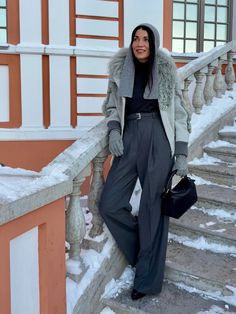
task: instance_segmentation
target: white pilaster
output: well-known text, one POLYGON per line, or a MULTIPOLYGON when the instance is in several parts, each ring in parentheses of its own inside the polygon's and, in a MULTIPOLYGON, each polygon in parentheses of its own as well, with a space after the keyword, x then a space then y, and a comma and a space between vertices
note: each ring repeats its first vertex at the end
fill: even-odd
POLYGON ((42 56, 38 55, 33 55, 23 54, 20 56, 21 64, 21 82, 22 104, 22 127, 39 128, 43 128, 43 112, 42 79, 42 56))
POLYGON ((70 128, 71 124, 70 122, 71 116, 70 103, 71 105, 70 92, 70 57, 64 56, 50 56, 50 114, 51 120, 50 127, 55 128, 70 128))
POLYGON ((70 41, 69 34, 69 28, 70 24, 69 17, 69 1, 67 0, 50 0, 48 1, 49 9, 49 43, 52 45, 69 45, 70 41))
POLYGON ((19 2, 20 20, 20 39, 21 43, 41 43, 41 37, 42 39, 41 32, 41 0, 36 0, 32 1, 26 0, 20 0, 19 2))
POLYGON ((27 232, 10 241, 10 275, 11 297, 11 314, 22 314, 31 313, 38 314, 40 313, 39 290, 39 272, 38 249, 38 228, 34 228, 27 232))
POLYGON ((9 120, 9 71, 8 66, 2 65, 0 67, 0 85, 1 89, 0 104, 0 122, 8 122, 9 120))

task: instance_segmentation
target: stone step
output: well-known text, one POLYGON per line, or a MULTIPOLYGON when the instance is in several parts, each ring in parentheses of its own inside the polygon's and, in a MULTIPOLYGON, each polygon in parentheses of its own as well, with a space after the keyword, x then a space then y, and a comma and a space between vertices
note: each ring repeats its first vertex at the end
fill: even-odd
POLYGON ((236 254, 236 222, 231 222, 222 218, 218 218, 217 216, 210 216, 203 212, 199 210, 192 208, 187 212, 179 219, 170 219, 170 231, 169 238, 182 243, 186 243, 192 242, 195 247, 199 247, 199 245, 205 245, 206 249, 214 252, 223 253, 236 254))
POLYGON ((217 296, 218 299, 227 301, 230 304, 236 306, 236 257, 224 254, 218 254, 185 246, 181 244, 171 241, 168 245, 166 263, 166 268, 165 277, 169 280, 176 283, 186 285, 204 292, 205 295, 212 296, 217 296))
POLYGON ((219 133, 219 138, 222 140, 229 142, 233 144, 236 144, 236 133, 235 128, 236 130, 235 126, 233 130, 233 127, 229 127, 227 131, 223 130, 220 130, 219 133), (229 130, 232 129, 231 131, 229 130))
POLYGON ((131 290, 126 289, 121 292, 117 297, 111 298, 107 298, 102 300, 103 304, 110 307, 116 314, 191 314, 196 314, 200 312, 215 313, 223 313, 226 308, 229 313, 236 313, 236 307, 229 305, 224 302, 211 299, 207 299, 202 297, 198 294, 194 292, 191 293, 185 290, 181 289, 177 287, 174 284, 164 281, 162 292, 158 295, 148 295, 141 299, 134 301, 131 300, 130 296, 131 290))
POLYGON ((229 214, 229 218, 236 220, 236 192, 234 189, 217 185, 211 184, 204 184, 200 185, 197 185, 197 188, 198 200, 196 204, 197 207, 206 209, 210 210, 215 208, 217 215, 217 210, 220 210, 224 211, 229 214))
POLYGON ((189 163, 189 172, 194 174, 207 180, 218 184, 230 186, 236 186, 236 167, 232 164, 221 162, 223 163, 207 164, 193 164, 189 163))
POLYGON ((220 159, 228 163, 236 163, 236 145, 235 147, 231 146, 226 146, 210 147, 206 146, 205 148, 204 146, 204 152, 205 152, 210 156, 220 159))

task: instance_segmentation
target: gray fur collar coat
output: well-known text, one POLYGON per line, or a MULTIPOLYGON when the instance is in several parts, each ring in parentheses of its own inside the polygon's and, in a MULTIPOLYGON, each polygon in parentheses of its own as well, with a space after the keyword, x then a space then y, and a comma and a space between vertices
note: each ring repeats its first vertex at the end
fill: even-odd
MULTIPOLYGON (((168 139, 171 147, 172 155, 177 154, 182 154, 187 155, 187 148, 189 133, 189 116, 184 104, 181 91, 178 86, 178 81, 176 69, 173 59, 169 55, 164 49, 157 49, 154 66, 153 87, 151 92, 146 88, 144 94, 144 98, 158 99, 162 121, 168 139)), ((124 129, 125 117, 125 97, 132 97, 134 76, 134 69, 130 66, 124 66, 126 60, 129 53, 129 48, 124 48, 119 50, 111 60, 109 64, 109 79, 107 95, 102 108, 105 115, 109 128, 114 125, 120 124, 122 134, 124 129)))

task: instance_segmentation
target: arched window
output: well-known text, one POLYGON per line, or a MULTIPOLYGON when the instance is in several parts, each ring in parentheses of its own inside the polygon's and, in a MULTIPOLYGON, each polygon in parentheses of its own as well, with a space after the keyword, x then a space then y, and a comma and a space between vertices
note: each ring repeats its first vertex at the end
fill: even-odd
POLYGON ((0 0, 0 44, 3 43, 7 43, 7 15, 6 0, 0 0))
POLYGON ((232 0, 173 0, 172 38, 172 52, 194 52, 207 51, 218 45, 223 44, 231 40, 232 20, 231 14, 232 14, 232 0))

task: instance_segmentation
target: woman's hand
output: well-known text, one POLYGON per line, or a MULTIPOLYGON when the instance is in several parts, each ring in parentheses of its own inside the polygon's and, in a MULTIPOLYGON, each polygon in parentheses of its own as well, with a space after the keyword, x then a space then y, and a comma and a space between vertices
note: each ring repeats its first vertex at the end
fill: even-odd
POLYGON ((122 138, 119 130, 118 129, 114 129, 110 131, 109 136, 109 149, 112 155, 116 156, 114 157, 118 157, 122 155, 123 155, 123 150, 124 150, 122 138))
POLYGON ((176 158, 174 165, 172 169, 172 171, 177 170, 176 174, 181 177, 183 177, 187 175, 188 171, 187 161, 187 157, 184 155, 177 155, 176 158))

